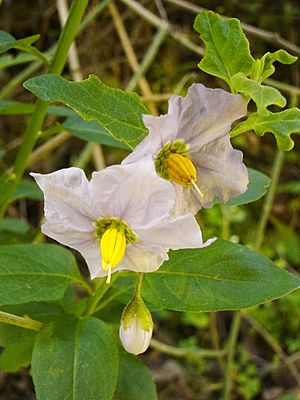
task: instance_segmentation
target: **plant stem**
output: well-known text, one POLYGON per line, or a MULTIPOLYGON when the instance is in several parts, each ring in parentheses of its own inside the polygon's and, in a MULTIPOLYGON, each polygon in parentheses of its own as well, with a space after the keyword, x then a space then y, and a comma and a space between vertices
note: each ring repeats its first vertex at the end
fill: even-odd
POLYGON ((127 91, 133 91, 138 83, 142 76, 144 76, 147 71, 153 62, 159 50, 161 45, 165 39, 168 33, 168 26, 162 25, 159 29, 155 36, 144 57, 139 67, 131 79, 126 88, 127 91))
MULTIPOLYGON (((30 65, 12 79, 8 84, 4 86, 0 92, 0 99, 4 98, 11 94, 14 88, 25 80, 40 68, 42 64, 39 60, 30 65)), ((78 30, 78 33, 82 32, 105 8, 111 0, 103 0, 92 9, 92 10, 82 21, 78 30)), ((52 58, 56 48, 56 44, 42 54, 50 58, 52 58)))
POLYGON ((136 298, 142 297, 141 296, 141 292, 143 277, 144 273, 140 272, 139 274, 138 272, 138 276, 137 280, 136 285, 134 296, 136 298))
POLYGON ((97 308, 99 302, 107 291, 111 288, 111 286, 117 278, 117 274, 113 274, 111 278, 111 283, 109 284, 106 283, 105 279, 99 279, 97 283, 97 280, 95 285, 94 296, 90 297, 88 305, 85 314, 88 315, 93 315, 95 312, 97 308))
POLYGON ((230 400, 231 396, 232 379, 231 375, 233 370, 235 353, 236 349, 237 340, 240 327, 241 317, 241 311, 236 312, 233 318, 229 339, 228 348, 227 367, 226 365, 225 378, 224 385, 223 400, 230 400))
MULTIPOLYGON (((7 191, 5 198, 0 210, 0 217, 3 217, 12 196, 17 186, 21 179, 26 167, 28 157, 29 157, 36 142, 40 130, 47 112, 48 103, 39 99, 30 120, 21 146, 17 154, 13 170, 13 174, 15 178, 7 191)), ((65 25, 61 33, 56 50, 48 71, 50 73, 57 74, 61 74, 63 68, 68 54, 68 51, 77 33, 82 16, 88 3, 88 0, 73 0, 69 15, 65 25)))
POLYGON ((42 328, 43 324, 40 322, 32 319, 26 316, 25 317, 21 317, 8 313, 0 311, 0 322, 10 324, 24 328, 32 330, 38 331, 42 328))
POLYGON ((255 247, 258 251, 263 243, 265 232, 266 227, 272 207, 276 191, 277 186, 281 171, 284 159, 284 154, 281 150, 277 150, 275 158, 272 169, 272 179, 270 187, 264 202, 262 215, 259 224, 256 236, 255 247))
POLYGON ((162 353, 177 357, 192 357, 196 359, 200 357, 213 358, 217 358, 224 355, 226 352, 226 350, 215 350, 205 349, 193 350, 174 347, 166 344, 154 339, 152 339, 150 343, 150 346, 154 349, 158 350, 162 353))

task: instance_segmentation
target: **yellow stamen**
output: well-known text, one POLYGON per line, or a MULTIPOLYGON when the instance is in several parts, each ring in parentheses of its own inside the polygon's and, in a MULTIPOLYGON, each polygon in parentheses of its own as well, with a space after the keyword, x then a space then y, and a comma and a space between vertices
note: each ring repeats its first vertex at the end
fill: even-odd
POLYGON ((189 187, 193 187, 192 181, 196 181, 196 170, 192 161, 188 158, 177 153, 171 153, 168 157, 166 164, 166 168, 168 172, 170 180, 174 182, 183 186, 189 187))
POLYGON ((111 270, 117 266, 120 263, 124 256, 126 248, 126 238, 123 230, 119 230, 115 228, 108 228, 104 233, 100 241, 100 248, 101 252, 102 260, 101 266, 104 271, 108 271, 107 283, 110 283, 111 277, 111 270))
POLYGON ((204 197, 203 193, 197 185, 196 182, 197 175, 195 167, 192 161, 188 158, 178 153, 170 153, 167 160, 166 164, 166 168, 168 172, 170 180, 180 185, 187 187, 192 187, 196 190, 200 197, 204 197))

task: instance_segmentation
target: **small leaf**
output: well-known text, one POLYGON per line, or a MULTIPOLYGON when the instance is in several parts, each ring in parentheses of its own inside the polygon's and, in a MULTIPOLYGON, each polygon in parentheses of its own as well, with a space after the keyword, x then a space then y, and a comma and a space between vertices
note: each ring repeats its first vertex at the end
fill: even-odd
POLYGON ((27 233, 29 233, 28 232, 30 228, 28 224, 28 223, 23 220, 15 218, 6 218, 0 221, 0 232, 9 232, 23 235, 27 233))
MULTIPOLYGON (((27 114, 32 114, 36 105, 23 102, 6 100, 0 100, 0 115, 4 115, 27 114)), ((51 106, 48 109, 48 114, 65 117, 71 116, 73 117, 77 116, 75 112, 65 107, 51 106)))
POLYGON ((243 246, 218 239, 215 243, 203 249, 174 251, 170 252, 170 258, 157 272, 145 275, 143 283, 143 298, 148 301, 160 307, 180 311, 208 311, 235 310, 254 306, 280 297, 300 287, 300 280, 295 276, 279 268, 269 259, 243 246))
POLYGON ((47 245, 36 244, 34 245, 12 245, 0 246, 0 304, 18 304, 33 301, 54 301, 63 298, 65 292, 70 282, 81 280, 76 264, 75 260, 71 252, 59 246, 47 244, 47 245))
POLYGON ((19 343, 19 344, 11 346, 6 347, 2 353, 0 357, 0 369, 1 369, 7 372, 14 372, 18 371, 21 367, 26 367, 30 364, 32 352, 33 344, 31 345, 19 343))
POLYGON ((76 116, 67 119, 62 125, 64 128, 74 136, 86 141, 89 141, 106 145, 126 149, 130 148, 123 142, 115 140, 100 124, 95 121, 83 121, 80 117, 76 116))
MULTIPOLYGON (((26 316, 44 323, 49 321, 55 318, 59 315, 63 314, 63 310, 57 303, 44 303, 30 302, 32 303, 27 303, 15 305, 1 306, 1 311, 7 312, 21 317, 26 316)), ((15 346, 19 344, 23 344, 27 346, 33 346, 37 333, 36 331, 31 330, 16 326, 4 323, 0 323, 0 346, 6 347, 11 346, 15 346)))
POLYGON ((36 60, 36 57, 28 53, 22 52, 21 52, 16 55, 8 54, 2 54, 0 57, 0 71, 13 66, 19 65, 25 63, 31 62, 36 60))
POLYGON ((26 88, 42 100, 49 102, 61 102, 75 110, 85 121, 96 121, 110 133, 114 138, 127 144, 130 148, 134 148, 147 134, 147 130, 142 121, 142 114, 147 112, 147 110, 140 101, 137 95, 133 93, 127 93, 119 89, 112 88, 107 86, 94 75, 90 75, 89 79, 79 82, 74 82, 68 81, 56 75, 49 74, 27 80, 24 84, 26 88))
POLYGON ((252 130, 259 136, 263 136, 267 132, 273 133, 276 139, 279 148, 283 151, 288 151, 292 149, 294 145, 294 142, 290 136, 293 133, 300 133, 300 110, 297 108, 292 108, 276 113, 269 112, 267 115, 260 115, 257 113, 252 113, 247 119, 236 126, 231 132, 231 136, 233 137, 245 132, 252 130))
POLYGON ((259 83, 246 77, 243 73, 238 73, 231 78, 232 88, 237 92, 241 93, 253 99, 256 104, 258 113, 261 114, 265 114, 268 112, 267 107, 271 105, 276 105, 283 108, 286 104, 286 100, 278 90, 272 87, 262 85, 259 83))
POLYGON ((255 63, 251 72, 251 78, 260 82, 264 81, 266 79, 270 76, 275 72, 274 62, 277 61, 283 64, 291 64, 297 61, 297 57, 291 55, 284 50, 281 49, 273 53, 268 52, 260 59, 255 60, 255 63))
POLYGON ((32 55, 41 60, 44 64, 48 65, 49 64, 47 59, 39 50, 32 46, 32 44, 39 39, 40 35, 35 35, 25 38, 17 40, 13 36, 6 32, 0 30, 0 54, 8 50, 12 49, 16 49, 24 51, 32 55))
POLYGON ((157 400, 157 397, 155 385, 153 379, 149 370, 143 362, 136 357, 123 351, 120 355, 120 359, 119 374, 118 383, 115 395, 117 396, 118 400, 157 400))
POLYGON ((34 181, 26 180, 28 179, 23 179, 18 186, 16 191, 14 194, 12 201, 28 198, 28 199, 37 200, 43 200, 43 194, 39 187, 38 186, 34 181))
POLYGON ((117 383, 119 358, 117 346, 112 333, 106 324, 98 319, 92 318, 77 320, 69 317, 65 317, 47 325, 38 333, 33 352, 32 363, 32 374, 38 399, 57 400, 111 400, 117 383))
POLYGON ((231 77, 241 71, 246 75, 250 73, 254 60, 250 53, 249 47, 249 43, 242 30, 238 19, 233 18, 223 19, 217 14, 211 11, 205 11, 197 15, 194 25, 194 29, 200 33, 200 37, 204 42, 206 46, 204 57, 198 65, 203 71, 220 78, 224 80, 231 86, 231 77))
POLYGON ((266 194, 268 188, 271 182, 270 178, 260 172, 253 169, 248 168, 249 179, 249 183, 248 188, 246 192, 230 200, 226 204, 227 206, 240 205, 249 203, 257 200, 266 194))

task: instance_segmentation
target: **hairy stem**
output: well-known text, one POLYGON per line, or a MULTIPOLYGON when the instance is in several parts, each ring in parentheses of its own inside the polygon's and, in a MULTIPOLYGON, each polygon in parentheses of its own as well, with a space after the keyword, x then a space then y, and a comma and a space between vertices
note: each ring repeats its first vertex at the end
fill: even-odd
POLYGON ((32 330, 38 331, 42 328, 43 324, 40 322, 32 319, 26 316, 25 317, 21 317, 8 313, 0 311, 0 322, 10 324, 24 328, 32 330))

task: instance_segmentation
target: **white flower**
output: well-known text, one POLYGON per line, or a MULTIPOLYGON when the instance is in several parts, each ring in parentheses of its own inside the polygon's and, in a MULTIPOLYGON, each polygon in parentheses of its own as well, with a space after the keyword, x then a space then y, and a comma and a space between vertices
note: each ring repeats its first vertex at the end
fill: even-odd
POLYGON ((203 244, 201 232, 197 223, 193 216, 189 214, 176 218, 171 218, 171 212, 174 205, 175 194, 172 184, 158 177, 154 169, 151 158, 134 164, 113 166, 93 173, 91 181, 88 181, 83 171, 77 168, 64 169, 45 175, 33 173, 32 175, 44 193, 46 222, 42 227, 43 233, 63 244, 79 251, 86 260, 92 278, 108 275, 108 283, 112 272, 125 269, 140 272, 149 272, 157 270, 168 257, 167 253, 169 249, 191 248, 199 248, 210 243, 203 244))
POLYGON ((160 176, 173 182, 176 193, 176 214, 188 212, 196 213, 201 207, 210 207, 215 196, 223 203, 247 190, 248 176, 246 167, 242 162, 242 153, 231 146, 229 133, 232 123, 246 114, 247 110, 247 102, 241 95, 234 95, 220 89, 210 89, 200 84, 193 84, 189 89, 186 97, 173 95, 169 101, 169 109, 168 114, 158 117, 143 115, 143 120, 150 133, 122 163, 127 164, 135 162, 150 153, 160 176))
POLYGON ((119 336, 123 346, 125 350, 136 355, 142 353, 146 351, 149 345, 152 336, 153 330, 153 323, 151 315, 149 311, 140 297, 131 300, 129 304, 125 308, 122 315, 120 327, 119 332, 119 336))

